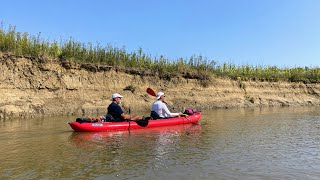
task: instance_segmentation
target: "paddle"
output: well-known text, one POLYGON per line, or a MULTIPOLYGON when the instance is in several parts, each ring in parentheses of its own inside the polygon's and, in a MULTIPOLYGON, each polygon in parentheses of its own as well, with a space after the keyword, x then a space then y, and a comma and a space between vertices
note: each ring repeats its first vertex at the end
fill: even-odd
MULTIPOLYGON (((139 120, 135 120, 127 119, 125 120, 129 122, 129 130, 130 128, 130 122, 133 121, 137 123, 137 125, 141 126, 142 127, 146 127, 148 125, 149 121, 150 118, 146 117, 145 119, 143 116, 143 118, 139 120)), ((128 115, 129 113, 130 115, 131 111, 129 106, 129 110, 124 109, 126 110, 124 111, 127 111, 128 115)))
POLYGON ((189 123, 195 124, 199 124, 197 123, 192 122, 189 118, 186 117, 190 115, 186 114, 181 114, 181 117, 183 117, 189 121, 191 122, 189 123))
POLYGON ((156 97, 156 93, 150 88, 147 88, 146 92, 150 95, 156 97))
POLYGON ((128 120, 131 121, 133 121, 137 123, 138 125, 142 127, 146 127, 148 125, 149 121, 150 118, 148 117, 144 118, 140 119, 142 120, 134 120, 136 121, 132 120, 128 120))
MULTIPOLYGON (((150 95, 156 97, 156 93, 154 92, 155 91, 150 88, 147 88, 146 92, 150 95)), ((193 124, 198 124, 193 122, 188 118, 187 119, 188 114, 181 114, 181 116, 185 118, 191 122, 193 124)), ((173 109, 175 108, 170 106, 165 102, 164 102, 169 108, 173 109)))
MULTIPOLYGON (((155 91, 150 88, 147 88, 146 92, 150 95, 156 97, 157 96, 155 92, 153 92, 155 91)), ((175 108, 169 105, 165 102, 164 102, 167 106, 173 110, 175 109, 175 108)))

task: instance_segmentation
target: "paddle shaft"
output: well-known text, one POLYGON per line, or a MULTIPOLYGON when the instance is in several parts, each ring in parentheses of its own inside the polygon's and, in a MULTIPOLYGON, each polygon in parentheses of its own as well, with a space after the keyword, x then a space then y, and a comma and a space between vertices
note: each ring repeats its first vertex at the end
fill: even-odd
MULTIPOLYGON (((147 88, 146 92, 150 95, 156 97, 156 94, 153 89, 149 88, 147 88)), ((164 102, 170 109, 175 110, 175 108, 174 107, 169 105, 168 103, 164 102)))

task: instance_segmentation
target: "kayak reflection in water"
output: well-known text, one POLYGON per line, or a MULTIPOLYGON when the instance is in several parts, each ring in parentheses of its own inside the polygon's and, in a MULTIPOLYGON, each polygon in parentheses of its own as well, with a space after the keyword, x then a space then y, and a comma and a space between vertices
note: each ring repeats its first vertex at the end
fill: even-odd
POLYGON ((168 108, 165 102, 165 96, 163 92, 158 92, 156 98, 158 99, 152 104, 151 117, 154 119, 159 119, 173 117, 179 116, 183 113, 180 112, 176 113, 171 113, 168 108))

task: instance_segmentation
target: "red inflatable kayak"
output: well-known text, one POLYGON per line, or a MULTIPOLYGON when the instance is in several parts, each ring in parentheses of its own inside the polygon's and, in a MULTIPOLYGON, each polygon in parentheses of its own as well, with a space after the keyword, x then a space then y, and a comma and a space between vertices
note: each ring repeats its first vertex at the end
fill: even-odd
POLYGON ((90 131, 109 131, 126 130, 133 129, 150 128, 155 127, 168 126, 184 124, 192 124, 190 123, 197 124, 201 117, 201 112, 197 112, 192 115, 190 115, 183 117, 177 117, 165 119, 152 120, 148 120, 143 122, 138 122, 133 121, 125 122, 101 122, 87 123, 72 122, 68 123, 74 131, 80 132, 81 131, 89 132, 90 131))

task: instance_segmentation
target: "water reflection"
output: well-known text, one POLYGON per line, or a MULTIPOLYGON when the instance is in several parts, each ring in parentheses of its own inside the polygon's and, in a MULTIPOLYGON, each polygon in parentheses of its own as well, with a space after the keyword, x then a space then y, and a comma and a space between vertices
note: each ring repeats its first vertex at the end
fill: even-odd
MULTIPOLYGON (((123 172, 129 173, 127 175, 134 176, 137 172, 144 173, 147 169, 152 170, 160 168, 166 168, 172 163, 168 163, 168 161, 172 161, 170 156, 174 154, 179 155, 176 151, 181 148, 181 154, 184 150, 186 145, 185 140, 190 138, 197 139, 201 132, 201 126, 190 124, 188 125, 183 125, 166 127, 162 127, 146 129, 140 129, 128 131, 106 132, 92 132, 86 133, 78 132, 74 132, 70 135, 69 140, 72 145, 89 153, 85 156, 90 156, 94 159, 101 158, 100 162, 95 162, 100 169, 104 169, 106 174, 113 174, 112 176, 123 176, 123 172), (125 171, 124 167, 131 170, 130 171, 125 171), (120 173, 115 175, 112 173, 120 173)), ((105 175, 104 178, 109 177, 109 175, 105 175)), ((95 168, 92 168, 92 174, 95 168)))
POLYGON ((113 132, 97 132, 85 133, 73 132, 66 122, 73 120, 75 118, 55 118, 5 121, 0 121, 0 149, 1 153, 0 176, 4 179, 115 179, 161 179, 165 178, 174 179, 320 179, 320 107, 288 107, 286 108, 266 108, 250 109, 216 110, 204 111, 199 125, 186 125, 113 132))
POLYGON ((319 153, 320 143, 319 139, 320 135, 319 130, 320 116, 319 107, 291 107, 289 108, 244 109, 239 111, 233 110, 220 110, 208 113, 216 119, 212 120, 207 120, 203 127, 204 131, 208 133, 208 144, 212 144, 209 152, 210 156, 204 163, 208 167, 207 172, 215 172, 215 177, 244 178, 263 178, 267 177, 280 178, 289 178, 304 177, 308 172, 312 178, 320 178, 318 173, 307 168, 320 170, 318 165, 314 162, 319 162, 319 153))
POLYGON ((141 129, 138 129, 126 131, 120 131, 98 132, 72 132, 69 138, 69 141, 78 148, 85 149, 93 149, 105 147, 111 148, 111 152, 115 151, 124 146, 131 146, 133 141, 140 141, 148 143, 150 142, 155 143, 154 145, 155 151, 161 151, 160 149, 173 144, 175 140, 182 136, 194 136, 201 131, 201 125, 185 124, 187 125, 172 126, 141 129))

